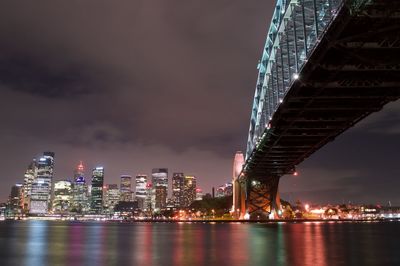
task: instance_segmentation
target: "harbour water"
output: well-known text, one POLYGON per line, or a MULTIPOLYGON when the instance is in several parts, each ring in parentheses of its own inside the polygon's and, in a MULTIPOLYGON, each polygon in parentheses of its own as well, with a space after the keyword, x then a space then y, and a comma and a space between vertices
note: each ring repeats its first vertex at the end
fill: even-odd
POLYGON ((400 265, 400 222, 315 222, 252 224, 226 223, 128 223, 37 221, 5 221, 0 223, 0 265, 26 265, 32 266, 55 265, 132 265, 166 266, 171 265, 181 266, 214 265, 250 266, 268 265, 400 265))

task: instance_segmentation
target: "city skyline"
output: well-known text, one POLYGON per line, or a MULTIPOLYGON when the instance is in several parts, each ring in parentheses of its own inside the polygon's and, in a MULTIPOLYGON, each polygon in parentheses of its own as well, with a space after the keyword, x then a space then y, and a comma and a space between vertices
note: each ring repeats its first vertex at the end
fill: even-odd
MULTIPOLYGON (((168 167, 171 172, 191 173, 201 178, 203 190, 207 191, 231 179, 232 159, 236 151, 245 149, 258 62, 268 27, 274 1, 257 1, 250 3, 231 3, 213 2, 201 4, 193 15, 195 3, 191 1, 174 5, 163 3, 130 3, 94 5, 90 20, 77 3, 64 4, 62 9, 50 1, 41 3, 27 3, 22 6, 15 3, 6 3, 1 10, 0 33, 2 37, 0 59, 3 66, 0 78, 0 117, 2 124, 0 135, 0 158, 2 170, 0 181, 5 184, 0 189, 0 200, 5 201, 13 184, 22 179, 32 156, 44 150, 54 150, 61 164, 55 166, 55 176, 62 178, 69 176, 78 159, 84 159, 88 165, 104 165, 111 183, 117 183, 121 174, 148 173, 154 167, 168 167)), ((363 202, 400 204, 398 192, 400 171, 397 164, 399 141, 400 103, 396 102, 385 107, 313 155, 298 167, 299 176, 286 176, 281 179, 280 187, 283 199, 294 201, 298 198, 315 202, 363 202)))

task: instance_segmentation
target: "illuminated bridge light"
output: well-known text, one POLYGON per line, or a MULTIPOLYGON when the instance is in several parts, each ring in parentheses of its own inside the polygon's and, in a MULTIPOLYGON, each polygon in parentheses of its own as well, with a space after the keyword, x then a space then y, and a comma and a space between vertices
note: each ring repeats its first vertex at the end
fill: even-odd
POLYGON ((296 73, 294 74, 293 75, 293 79, 295 80, 299 79, 299 75, 296 73))

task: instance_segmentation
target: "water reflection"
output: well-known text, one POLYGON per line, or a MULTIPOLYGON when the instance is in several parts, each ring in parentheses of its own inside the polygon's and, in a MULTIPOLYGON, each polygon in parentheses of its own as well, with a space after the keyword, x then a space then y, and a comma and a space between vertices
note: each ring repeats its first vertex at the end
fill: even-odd
MULTIPOLYGON (((26 240, 27 242, 25 260, 25 265, 30 266, 42 266, 47 265, 46 256, 48 253, 48 248, 47 233, 48 227, 46 222, 38 221, 33 221, 29 223, 26 240)), ((15 229, 17 228, 12 228, 15 229)))
POLYGON ((369 224, 339 223, 332 224, 328 223, 236 224, 211 224, 139 223, 134 224, 118 223, 90 223, 34 221, 0 222, 0 265, 27 265, 31 266, 54 265, 136 265, 163 266, 174 265, 178 266, 223 265, 239 266, 246 265, 390 265, 400 265, 400 258, 397 254, 397 241, 400 236, 400 223, 373 223, 369 224))

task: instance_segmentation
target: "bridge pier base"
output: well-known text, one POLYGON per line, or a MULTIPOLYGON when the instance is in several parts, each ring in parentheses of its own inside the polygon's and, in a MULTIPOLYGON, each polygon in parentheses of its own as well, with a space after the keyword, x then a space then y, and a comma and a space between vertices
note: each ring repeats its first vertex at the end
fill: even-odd
POLYGON ((279 177, 257 178, 250 178, 240 184, 240 219, 261 220, 265 220, 279 218, 280 214, 280 199, 278 191, 279 177))

